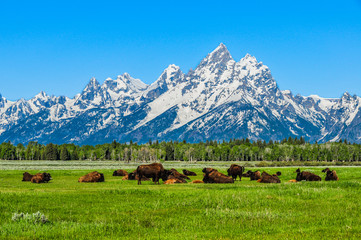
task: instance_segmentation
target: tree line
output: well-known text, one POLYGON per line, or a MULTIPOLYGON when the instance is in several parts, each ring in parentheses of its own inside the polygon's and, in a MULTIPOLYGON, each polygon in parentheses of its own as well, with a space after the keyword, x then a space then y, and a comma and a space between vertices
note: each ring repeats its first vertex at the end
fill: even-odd
POLYGON ((248 139, 232 139, 228 141, 210 141, 195 143, 188 143, 185 141, 153 141, 143 144, 138 144, 131 141, 128 143, 120 143, 115 141, 109 143, 92 146, 93 145, 85 145, 81 146, 73 144, 64 144, 58 145, 50 143, 45 145, 37 142, 29 142, 26 146, 22 144, 13 145, 11 142, 3 142, 0 146, 0 159, 3 160, 75 160, 112 160, 129 162, 134 161, 152 162, 153 161, 171 161, 175 160, 184 161, 328 161, 330 162, 335 161, 352 162, 361 160, 361 145, 342 140, 338 142, 318 143, 311 143, 307 142, 302 138, 293 138, 289 137, 281 141, 251 141, 248 139))

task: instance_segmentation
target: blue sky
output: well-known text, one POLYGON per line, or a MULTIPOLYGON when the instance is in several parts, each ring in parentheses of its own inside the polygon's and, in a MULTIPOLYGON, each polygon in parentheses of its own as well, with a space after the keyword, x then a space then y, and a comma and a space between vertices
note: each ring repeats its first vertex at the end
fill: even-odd
POLYGON ((289 89, 295 94, 308 95, 315 94, 325 97, 340 97, 344 91, 361 96, 361 0, 329 1, 181 1, 141 1, 124 3, 119 1, 12 1, 1 1, 0 16, 0 93, 5 97, 12 100, 23 98, 28 99, 43 90, 50 95, 63 95, 72 97, 83 89, 91 77, 96 77, 101 84, 108 76, 113 78, 125 72, 149 84, 156 80, 165 68, 170 64, 176 64, 185 72, 197 66, 201 59, 223 42, 237 61, 247 53, 253 55, 269 67, 281 90, 289 89))

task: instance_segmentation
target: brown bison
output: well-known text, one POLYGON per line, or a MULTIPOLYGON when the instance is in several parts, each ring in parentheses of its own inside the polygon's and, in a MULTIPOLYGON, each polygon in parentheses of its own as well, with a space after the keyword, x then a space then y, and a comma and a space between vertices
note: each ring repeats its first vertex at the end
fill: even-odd
POLYGON ((128 172, 124 170, 120 169, 119 170, 115 170, 113 173, 113 176, 124 176, 128 175, 128 172))
POLYGON ((296 171, 297 174, 296 179, 298 181, 321 181, 321 177, 320 177, 317 175, 310 172, 304 171, 301 172, 299 168, 296 171))
POLYGON ((22 181, 31 181, 31 180, 34 175, 29 174, 31 173, 25 172, 23 173, 23 177, 22 181))
POLYGON ((138 180, 138 184, 141 184, 141 181, 143 177, 152 178, 154 183, 156 184, 157 182, 159 185, 159 180, 161 177, 163 181, 166 181, 168 177, 164 168, 163 169, 163 165, 159 163, 154 163, 146 165, 141 165, 137 167, 136 174, 137 174, 139 178, 138 180))
MULTIPOLYGON (((122 180, 139 180, 139 176, 136 172, 136 170, 134 170, 134 171, 123 177, 122 180)), ((143 176, 141 180, 144 181, 150 181, 150 179, 146 177, 143 176)))
POLYGON ((253 180, 257 180, 261 179, 261 175, 260 171, 257 171, 259 170, 252 172, 250 169, 247 173, 241 175, 245 177, 250 177, 251 182, 253 180))
POLYGON ((282 175, 281 174, 281 172, 277 172, 276 174, 271 175, 264 171, 263 170, 261 177, 261 179, 257 180, 258 182, 265 183, 279 183, 281 182, 278 176, 282 175))
POLYGON ((204 174, 203 182, 206 183, 234 183, 234 180, 230 177, 229 177, 224 174, 219 172, 215 169, 211 168, 204 168, 202 171, 204 174))
POLYGON ((326 173, 325 181, 338 181, 339 179, 335 170, 331 170, 328 168, 325 169, 321 171, 323 172, 327 172, 326 173))
POLYGON ((187 176, 196 176, 198 175, 194 172, 184 169, 183 170, 183 174, 187 176))
POLYGON ((204 181, 200 180, 194 180, 190 183, 196 184, 200 183, 204 183, 204 181))
POLYGON ((177 181, 177 183, 187 183, 187 182, 184 178, 178 177, 175 176, 170 173, 169 174, 167 178, 167 180, 169 180, 176 179, 177 181))
POLYGON ((34 183, 46 183, 50 181, 52 179, 50 174, 45 172, 43 173, 38 173, 31 178, 31 182, 34 183))
POLYGON ((78 181, 79 182, 104 182, 104 176, 103 174, 96 171, 89 173, 84 176, 80 177, 78 181))
POLYGON ((172 168, 171 170, 170 168, 171 175, 172 175, 177 178, 180 178, 189 180, 191 179, 187 176, 178 172, 176 169, 172 168))
POLYGON ((186 183, 186 181, 185 180, 181 181, 183 180, 176 178, 171 178, 167 180, 163 183, 165 184, 169 184, 182 183, 186 183))
POLYGON ((231 176, 235 182, 236 179, 238 175, 239 177, 241 182, 242 175, 244 171, 244 167, 236 164, 232 164, 229 169, 227 169, 228 176, 231 176))

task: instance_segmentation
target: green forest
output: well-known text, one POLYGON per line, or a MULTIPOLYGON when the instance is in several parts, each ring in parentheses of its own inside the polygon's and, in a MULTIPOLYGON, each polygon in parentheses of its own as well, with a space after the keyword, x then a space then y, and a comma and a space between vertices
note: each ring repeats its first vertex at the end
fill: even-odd
POLYGON ((74 144, 67 144, 57 145, 50 143, 45 145, 34 142, 29 142, 26 146, 22 144, 13 145, 9 142, 0 143, 0 160, 94 160, 112 160, 129 162, 132 161, 192 161, 299 161, 356 162, 361 160, 361 145, 342 140, 338 142, 318 143, 310 143, 305 141, 302 137, 299 139, 290 137, 281 141, 251 141, 248 139, 233 139, 229 141, 209 141, 196 143, 192 143, 173 141, 166 142, 150 141, 145 144, 139 144, 131 142, 127 143, 119 143, 115 141, 108 143, 94 146, 88 145, 79 146, 74 144))

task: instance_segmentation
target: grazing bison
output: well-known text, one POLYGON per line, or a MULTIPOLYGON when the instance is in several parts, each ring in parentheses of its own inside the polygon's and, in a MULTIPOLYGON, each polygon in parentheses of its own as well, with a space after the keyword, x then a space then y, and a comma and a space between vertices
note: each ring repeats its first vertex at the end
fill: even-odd
POLYGON ((89 173, 84 176, 80 177, 78 181, 79 182, 104 182, 104 176, 103 174, 96 171, 89 173))
POLYGON ((325 169, 321 171, 323 172, 327 172, 326 173, 325 181, 338 181, 339 179, 335 170, 331 170, 328 168, 325 169))
POLYGON ((194 172, 184 169, 183 170, 183 174, 187 176, 196 176, 198 175, 194 172))
POLYGON ((234 180, 230 177, 229 177, 224 174, 219 172, 215 169, 211 168, 204 168, 202 171, 204 174, 203 182, 206 183, 234 183, 234 180))
POLYGON ((321 181, 321 177, 320 177, 317 175, 310 172, 304 171, 301 172, 299 168, 296 171, 297 174, 296 179, 298 181, 321 181))
POLYGON ((31 173, 25 172, 23 173, 23 177, 22 181, 31 181, 31 180, 34 175, 29 174, 31 173))
POLYGON ((242 174, 244 171, 244 167, 239 165, 234 164, 233 163, 227 171, 229 177, 230 176, 232 177, 235 182, 236 179, 238 175, 239 177, 241 182, 242 174))
POLYGON ((173 168, 169 170, 174 177, 184 179, 190 180, 191 179, 187 176, 178 172, 176 169, 173 168))
POLYGON ((124 170, 118 169, 120 170, 116 170, 113 172, 113 176, 124 176, 128 175, 128 172, 124 170))
POLYGON ((252 172, 250 169, 247 173, 243 174, 243 176, 248 177, 250 177, 251 182, 253 180, 257 180, 261 179, 261 175, 260 171, 256 171, 252 172))
POLYGON ((163 181, 166 181, 168 177, 164 168, 163 169, 163 165, 159 163, 154 163, 146 165, 141 165, 137 167, 136 174, 137 174, 139 178, 138 180, 138 184, 141 184, 141 181, 143 177, 152 178, 154 183, 156 184, 157 182, 159 185, 159 180, 161 177, 163 181))
POLYGON ((277 177, 281 175, 281 172, 277 172, 276 174, 271 175, 264 171, 263 173, 262 171, 261 179, 257 180, 258 182, 265 183, 279 183, 281 182, 279 178, 277 177))
POLYGON ((50 181, 52 179, 50 174, 45 172, 43 173, 38 173, 31 178, 31 182, 34 183, 46 183, 50 181))

